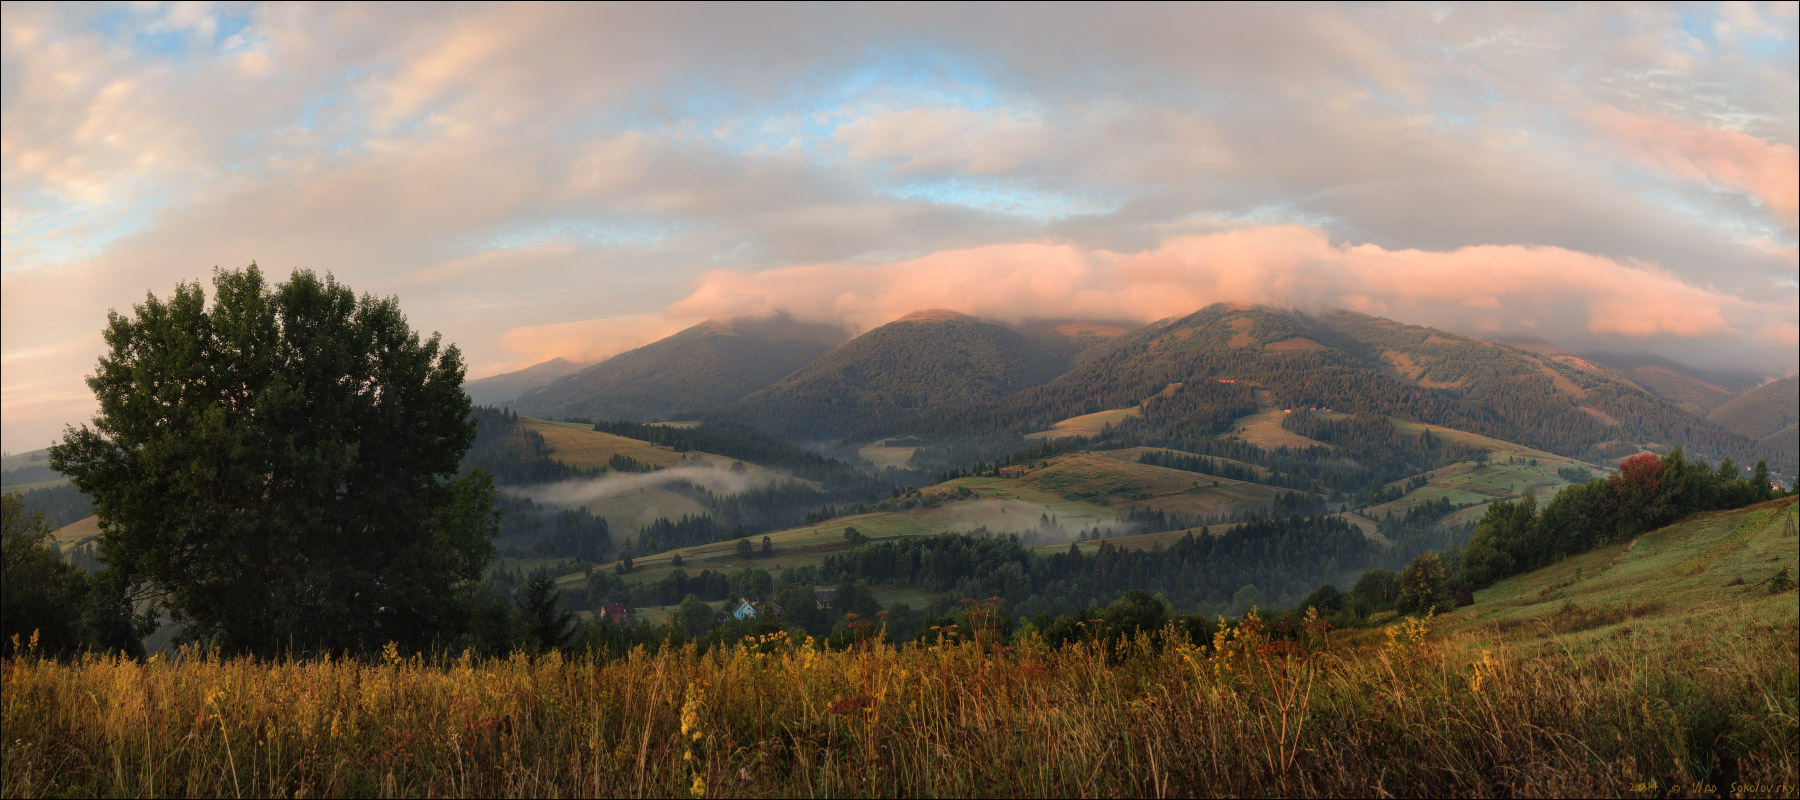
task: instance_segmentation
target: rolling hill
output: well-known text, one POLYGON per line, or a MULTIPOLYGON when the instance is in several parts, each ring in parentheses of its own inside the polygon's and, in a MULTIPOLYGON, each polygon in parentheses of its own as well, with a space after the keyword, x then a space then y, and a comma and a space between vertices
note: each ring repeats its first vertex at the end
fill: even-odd
POLYGON ((694 418, 770 385, 816 359, 844 341, 845 332, 833 326, 803 322, 784 315, 771 318, 705 322, 648 345, 621 354, 523 394, 511 405, 522 413, 549 419, 581 418, 638 421, 662 421, 694 418))
POLYGON ((1760 380, 1756 374, 1745 371, 1717 370, 1702 370, 1651 354, 1633 353, 1593 353, 1583 355, 1587 360, 1613 369, 1646 390, 1699 416, 1705 416, 1708 412, 1758 384, 1760 380))
POLYGON ((1766 621, 1781 620, 1791 643, 1794 602, 1793 592, 1771 595, 1761 583, 1795 564, 1796 498, 1788 497, 1738 509, 1702 513, 1631 539, 1569 557, 1547 567, 1508 578, 1474 594, 1475 604, 1438 618, 1449 631, 1504 634, 1517 645, 1586 649, 1635 627, 1659 647, 1685 641, 1715 641, 1716 633, 1705 630, 1720 619, 1748 614, 1766 621))
POLYGON ((1800 376, 1790 376, 1745 393, 1715 408, 1708 416, 1709 420, 1725 428, 1755 439, 1765 448, 1793 458, 1800 456, 1800 376))
POLYGON ((51 469, 48 462, 48 448, 7 455, 0 463, 0 486, 6 491, 23 491, 59 485, 67 482, 67 478, 51 469))

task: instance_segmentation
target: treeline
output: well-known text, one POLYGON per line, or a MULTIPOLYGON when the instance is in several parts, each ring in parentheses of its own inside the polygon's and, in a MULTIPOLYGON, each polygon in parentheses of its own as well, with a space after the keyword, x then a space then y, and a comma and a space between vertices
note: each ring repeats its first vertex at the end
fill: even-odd
MULTIPOLYGON (((37 511, 28 510, 16 492, 0 496, 0 558, 4 563, 4 581, 0 581, 0 655, 12 655, 21 644, 48 655, 65 656, 88 650, 121 652, 141 658, 145 652, 139 638, 149 621, 135 611, 130 587, 116 570, 91 575, 63 556, 52 535, 56 526, 37 511)), ((86 559, 91 567, 94 555, 89 549, 86 559)))
POLYGON ((71 524, 94 514, 93 500, 70 483, 66 483, 57 486, 40 488, 16 494, 25 514, 41 513, 46 523, 54 529, 71 524))
MULTIPOLYGON (((1238 481, 1272 485, 1280 485, 1276 483, 1269 483, 1262 473, 1246 465, 1218 459, 1166 450, 1147 450, 1140 455, 1139 463, 1197 473, 1238 481)), ((1289 487, 1303 489, 1307 487, 1289 487)))
POLYGON ((858 472, 850 465, 820 455, 736 423, 710 422, 690 427, 679 427, 620 421, 601 421, 594 423, 594 430, 670 447, 678 452, 701 451, 753 463, 826 484, 854 482, 858 472))
POLYGON ((1445 517, 1474 504, 1453 504, 1444 496, 1437 500, 1416 504, 1397 516, 1391 510, 1377 519, 1377 531, 1392 543, 1387 556, 1378 562, 1385 568, 1398 569, 1419 553, 1456 553, 1466 544, 1476 526, 1474 522, 1459 524, 1445 523, 1445 517))
POLYGON ((44 464, 30 464, 26 466, 7 470, 0 474, 0 486, 4 486, 9 488, 20 485, 60 480, 65 477, 44 464))
POLYGON ((502 493, 497 496, 501 512, 499 531, 495 541, 496 552, 503 557, 573 559, 581 562, 596 563, 609 560, 613 546, 607 521, 581 508, 565 509, 539 505, 528 498, 502 493))
POLYGON ((660 517, 651 524, 640 529, 635 551, 643 553, 657 553, 669 550, 713 543, 720 540, 719 529, 710 515, 683 515, 678 521, 660 517))
POLYGON ((1759 461, 1750 479, 1742 476, 1736 464, 1727 459, 1715 470, 1703 460, 1688 461, 1680 447, 1661 457, 1644 452, 1621 463, 1616 474, 1564 489, 1540 510, 1533 496, 1491 505, 1454 565, 1457 582, 1479 590, 1505 577, 1545 566, 1560 559, 1653 530, 1694 512, 1741 507, 1773 498, 1766 463, 1759 461))
POLYGON ((1327 417, 1301 408, 1283 416, 1281 426, 1304 437, 1335 446, 1342 451, 1335 460, 1317 452, 1306 464, 1294 464, 1289 467, 1303 473, 1315 473, 1320 484, 1335 491, 1364 495, 1356 501, 1358 506, 1382 502, 1376 498, 1383 484, 1459 461, 1473 453, 1475 449, 1441 438, 1427 429, 1416 435, 1405 435, 1385 416, 1366 413, 1327 417))
POLYGON ((1318 584, 1372 566, 1380 548, 1343 520, 1332 516, 1296 517, 1251 520, 1217 536, 1206 530, 1184 536, 1165 548, 1145 550, 1120 549, 1103 541, 1097 554, 1085 554, 1078 546, 1047 556, 1035 554, 1010 536, 982 539, 952 534, 871 543, 828 556, 820 572, 824 582, 865 580, 875 585, 912 586, 963 597, 1001 596, 1017 614, 1072 613, 1089 602, 1105 602, 1134 587, 1159 594, 1181 609, 1224 612, 1245 600, 1262 604, 1285 597, 1293 601, 1318 584))
POLYGON ((1141 463, 1203 473, 1323 495, 1332 503, 1348 502, 1358 507, 1380 503, 1385 484, 1467 458, 1473 449, 1446 440, 1427 429, 1416 436, 1403 435, 1388 419, 1367 414, 1331 419, 1304 409, 1283 415, 1282 427, 1327 444, 1266 449, 1237 439, 1186 435, 1168 437, 1148 435, 1128 427, 1104 445, 1110 447, 1138 444, 1184 452, 1146 451, 1139 459, 1141 463), (1264 467, 1263 472, 1219 459, 1264 467))
POLYGON ((478 407, 471 411, 477 434, 475 441, 460 463, 465 470, 472 467, 487 470, 500 485, 526 485, 552 482, 594 475, 595 471, 573 467, 551 457, 552 450, 542 436, 519 425, 517 412, 489 407, 478 407))

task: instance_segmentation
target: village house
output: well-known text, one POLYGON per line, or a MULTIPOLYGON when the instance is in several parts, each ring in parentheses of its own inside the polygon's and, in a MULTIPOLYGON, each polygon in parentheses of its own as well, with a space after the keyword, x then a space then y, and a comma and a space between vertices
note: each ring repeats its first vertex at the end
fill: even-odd
POLYGON ((609 602, 602 604, 598 611, 597 617, 602 620, 617 623, 623 623, 627 621, 628 612, 624 602, 609 602))
POLYGON ((747 620, 761 618, 777 618, 783 615, 782 607, 772 602, 755 602, 741 597, 739 601, 729 613, 722 615, 730 620, 747 620))
POLYGON ((835 592, 835 589, 823 588, 815 588, 815 598, 819 609, 830 609, 835 592))
POLYGON ((738 604, 731 613, 731 617, 736 620, 744 620, 757 618, 757 610, 754 603, 746 599, 741 598, 738 604))

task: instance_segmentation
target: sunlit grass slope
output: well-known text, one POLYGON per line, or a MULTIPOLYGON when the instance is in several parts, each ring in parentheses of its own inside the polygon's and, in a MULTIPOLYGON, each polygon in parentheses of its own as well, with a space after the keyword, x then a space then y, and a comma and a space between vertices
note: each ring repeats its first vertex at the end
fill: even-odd
MULTIPOLYGON (((653 467, 670 468, 681 466, 684 458, 691 462, 701 460, 717 468, 730 468, 739 461, 724 456, 696 451, 678 451, 666 445, 660 445, 594 430, 592 425, 582 423, 554 422, 521 417, 520 424, 527 429, 542 435, 551 449, 551 457, 575 467, 590 468, 605 468, 614 455, 622 455, 653 467)), ((780 480, 800 480, 745 461, 746 476, 753 485, 763 485, 780 480)))

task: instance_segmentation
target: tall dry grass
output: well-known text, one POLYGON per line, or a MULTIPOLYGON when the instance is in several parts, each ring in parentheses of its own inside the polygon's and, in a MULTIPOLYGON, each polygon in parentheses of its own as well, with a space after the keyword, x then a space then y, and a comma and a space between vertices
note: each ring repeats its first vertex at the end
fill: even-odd
POLYGON ((805 796, 1551 795, 1686 794, 1739 784, 1796 785, 1796 645, 1792 618, 1717 613, 1702 619, 1714 646, 1647 632, 1550 643, 1527 654, 1487 634, 1428 635, 1418 622, 1348 645, 1316 625, 1283 638, 1255 623, 1221 634, 1211 646, 1154 646, 1144 637, 1109 655, 1096 645, 1051 650, 1030 639, 1009 648, 987 636, 929 647, 867 646, 827 653, 777 635, 702 654, 691 648, 605 661, 556 655, 431 663, 390 652, 377 663, 331 660, 272 663, 194 652, 142 662, 92 656, 71 664, 20 656, 3 664, 4 795, 387 796, 805 796))

